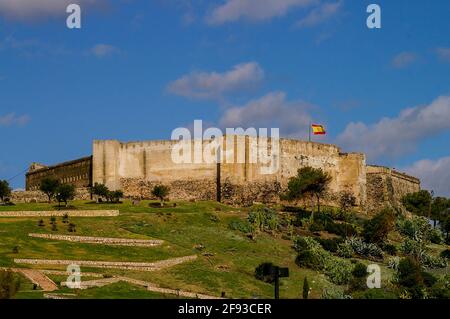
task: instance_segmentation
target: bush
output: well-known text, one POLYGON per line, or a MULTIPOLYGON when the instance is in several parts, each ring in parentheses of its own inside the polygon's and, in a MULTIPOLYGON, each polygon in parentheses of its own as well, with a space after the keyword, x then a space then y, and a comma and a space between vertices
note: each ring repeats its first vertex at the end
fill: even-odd
POLYGON ((236 230, 246 234, 251 232, 251 227, 250 223, 246 220, 237 220, 237 219, 229 222, 228 227, 232 230, 236 230))
POLYGON ((325 230, 330 233, 331 233, 344 237, 356 236, 357 235, 357 231, 355 226, 351 224, 347 223, 341 223, 329 222, 325 224, 325 230))
POLYGON ((267 283, 273 283, 275 280, 275 276, 272 272, 271 274, 271 270, 275 266, 271 263, 267 262, 259 265, 255 270, 255 278, 259 280, 263 281, 267 283))
POLYGON ((351 263, 346 260, 341 259, 336 257, 331 257, 326 259, 325 264, 325 274, 329 277, 331 282, 338 285, 346 284, 350 281, 353 268, 351 263))
POLYGON ((347 239, 345 243, 351 246, 353 250, 356 254, 366 258, 375 258, 379 259, 383 258, 383 251, 376 245, 372 243, 365 243, 362 239, 354 237, 347 239))
POLYGON ((347 242, 343 242, 345 243, 341 243, 338 248, 337 253, 340 257, 346 258, 350 258, 353 256, 354 252, 353 248, 351 244, 347 242))
POLYGON ((432 229, 431 225, 430 225, 425 217, 414 216, 410 219, 402 219, 398 220, 396 226, 399 232, 403 235, 413 240, 418 241, 427 241, 429 240, 432 229))
POLYGON ((363 290, 367 288, 366 278, 367 274, 367 268, 364 264, 360 263, 357 263, 354 267, 352 273, 352 277, 349 284, 349 292, 360 290, 363 290))
POLYGON ((68 231, 71 232, 76 232, 76 225, 72 223, 71 222, 68 226, 68 231))
POLYGON ((445 250, 440 253, 440 257, 443 258, 450 259, 450 249, 447 249, 445 250))
POLYGON ((302 289, 302 293, 303 299, 308 299, 310 289, 309 287, 309 283, 307 277, 305 276, 302 289))
POLYGON ((381 288, 377 289, 369 289, 362 292, 358 292, 353 294, 353 298, 354 297, 358 299, 398 299, 398 297, 396 293, 391 291, 385 290, 381 288))
POLYGON ((389 232, 393 229, 395 218, 394 212, 390 209, 384 209, 379 213, 369 220, 364 224, 363 235, 366 242, 375 243, 375 244, 382 243, 386 240, 389 232))
POLYGON ((428 238, 431 242, 432 243, 436 244, 440 244, 444 242, 444 238, 442 233, 440 230, 436 229, 433 229, 429 232, 428 237, 428 238))
POLYGON ((277 215, 275 211, 265 207, 249 213, 248 218, 249 223, 252 227, 254 231, 260 231, 269 230, 273 231, 277 230, 279 224, 279 220, 277 215))
POLYGON ((40 219, 38 223, 39 228, 40 227, 44 227, 45 225, 44 220, 40 219))
POLYGON ((298 237, 294 242, 294 246, 298 253, 296 260, 296 264, 302 267, 305 267, 317 270, 322 270, 329 278, 331 282, 339 285, 347 283, 351 279, 352 264, 346 260, 341 259, 324 250, 320 244, 312 238, 308 237, 298 237))
POLYGON ((397 247, 395 245, 391 244, 384 244, 382 248, 384 252, 388 253, 389 255, 394 256, 397 254, 397 247))
POLYGON ((422 265, 429 268, 445 268, 447 265, 447 260, 441 257, 436 257, 428 254, 426 245, 424 242, 420 242, 412 239, 407 238, 402 244, 400 249, 404 254, 412 257, 418 261, 422 265))
POLYGON ((340 243, 341 244, 343 241, 343 239, 339 238, 330 239, 316 238, 316 241, 319 242, 322 247, 326 250, 330 252, 337 252, 340 243))
POLYGON ((426 287, 431 287, 435 284, 436 284, 438 280, 435 276, 430 273, 426 272, 422 272, 422 275, 423 281, 426 287))
POLYGON ((424 281, 422 275, 422 270, 420 265, 415 259, 411 257, 407 257, 400 261, 396 275, 397 277, 397 282, 400 286, 405 287, 407 292, 412 298, 417 299, 423 298, 424 294, 424 287, 425 289, 424 281))
POLYGON ((450 274, 446 274, 446 275, 438 280, 433 286, 430 290, 430 297, 440 299, 446 299, 446 300, 450 299, 450 274))
POLYGON ((5 271, 6 270, 0 270, 0 299, 10 299, 14 297, 19 289, 21 284, 19 279, 13 272, 9 270, 5 271))

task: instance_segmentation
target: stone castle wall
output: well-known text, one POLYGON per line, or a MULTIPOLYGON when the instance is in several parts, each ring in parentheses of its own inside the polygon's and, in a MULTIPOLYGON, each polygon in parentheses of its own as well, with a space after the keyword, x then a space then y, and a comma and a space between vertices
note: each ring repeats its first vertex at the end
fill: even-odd
POLYGON ((402 197, 407 194, 417 192, 420 190, 420 180, 411 176, 405 174, 389 168, 377 166, 367 166, 367 210, 370 212, 374 212, 385 207, 393 207, 400 208, 402 207, 401 202, 402 197))
MULTIPOLYGON (((117 141, 94 141, 93 152, 93 182, 103 183, 112 189, 122 189, 127 197, 152 198, 150 192, 155 184, 167 184, 171 189, 170 197, 189 200, 213 200, 219 198, 224 202, 235 204, 250 204, 255 201, 268 202, 278 201, 279 193, 285 189, 290 177, 294 176, 299 168, 310 166, 323 169, 332 176, 330 192, 336 194, 344 190, 352 192, 361 206, 366 202, 365 179, 365 158, 363 154, 341 153, 339 148, 333 145, 315 143, 286 139, 279 140, 279 154, 272 158, 272 163, 278 163, 278 168, 267 174, 266 170, 271 166, 271 162, 265 163, 259 158, 255 161, 253 156, 258 156, 256 149, 260 140, 246 136, 227 136, 221 142, 221 153, 211 152, 212 158, 221 157, 221 163, 174 163, 172 159, 172 150, 179 141, 156 141, 121 143, 117 141)), ((194 151, 199 144, 205 149, 210 141, 192 141, 190 145, 191 157, 195 161, 194 151)), ((272 140, 262 141, 267 144, 268 154, 278 145, 272 145, 272 140)))
POLYGON ((26 191, 34 191, 38 190, 42 179, 46 177, 52 177, 57 179, 62 183, 74 184, 78 188, 83 188, 91 186, 92 178, 92 156, 87 157, 47 167, 41 164, 35 163, 32 164, 29 171, 26 175, 26 191))
MULTIPOLYGON (((190 158, 192 162, 175 163, 172 158, 172 150, 180 145, 178 141, 147 141, 122 143, 115 140, 98 140, 93 142, 93 156, 86 158, 50 167, 35 164, 27 175, 27 190, 38 189, 39 181, 46 176, 57 176, 61 182, 73 183, 81 190, 85 190, 78 195, 77 199, 89 199, 90 195, 86 187, 95 183, 103 183, 113 190, 122 189, 127 198, 153 199, 151 191, 155 185, 162 184, 170 187, 169 198, 185 200, 220 200, 225 203, 240 205, 249 205, 255 202, 279 202, 279 194, 286 189, 289 179, 296 175, 298 169, 308 166, 324 169, 332 178, 324 203, 337 206, 340 193, 346 191, 354 195, 361 210, 373 211, 385 206, 398 206, 402 195, 420 190, 420 181, 415 178, 384 167, 366 166, 365 155, 358 153, 344 153, 335 145, 315 143, 290 139, 279 139, 277 145, 275 140, 233 135, 217 140, 220 145, 220 151, 208 150, 213 161, 205 161, 197 156, 195 150, 205 150, 210 144, 210 140, 194 140, 186 143, 187 151, 178 153, 190 158), (269 156, 261 157, 257 151, 260 142, 269 156), (272 149, 280 149, 279 153, 273 154, 272 149), (277 169, 268 170, 274 164, 277 169), (217 163, 216 158, 222 159, 217 163)), ((32 198, 38 194, 37 193, 16 194, 16 198, 32 198)), ((38 201, 46 201, 41 193, 38 201)))

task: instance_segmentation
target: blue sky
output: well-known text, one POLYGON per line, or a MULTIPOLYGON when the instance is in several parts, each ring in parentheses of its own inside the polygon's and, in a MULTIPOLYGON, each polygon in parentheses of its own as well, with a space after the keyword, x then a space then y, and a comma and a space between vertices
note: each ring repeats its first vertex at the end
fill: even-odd
MULTIPOLYGON (((9 179, 24 170, 33 161, 51 164, 91 154, 92 139, 117 139, 121 140, 168 139, 175 127, 192 125, 194 118, 216 126, 279 127, 284 136, 306 139, 309 121, 326 124, 328 135, 316 141, 339 144, 346 151, 367 152, 369 162, 395 167, 421 177, 426 188, 434 189, 438 194, 450 196, 450 31, 450 2, 409 0, 382 1, 326 0, 160 0, 150 1, 116 0, 0 0, 0 131, 2 138, 2 150, 0 154, 0 179, 9 179), (74 30, 67 29, 65 8, 68 3, 79 3, 82 9, 82 29, 74 30), (366 27, 366 7, 371 3, 380 4, 382 11, 382 29, 371 30, 366 27)), ((23 187, 24 177, 20 175, 10 182, 15 187, 23 187)))

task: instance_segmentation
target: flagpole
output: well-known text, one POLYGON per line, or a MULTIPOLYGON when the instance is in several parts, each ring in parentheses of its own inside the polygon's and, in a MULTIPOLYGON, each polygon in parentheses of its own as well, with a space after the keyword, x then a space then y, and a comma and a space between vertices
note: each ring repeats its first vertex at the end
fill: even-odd
POLYGON ((311 142, 311 128, 312 124, 310 121, 309 126, 309 142, 311 142))

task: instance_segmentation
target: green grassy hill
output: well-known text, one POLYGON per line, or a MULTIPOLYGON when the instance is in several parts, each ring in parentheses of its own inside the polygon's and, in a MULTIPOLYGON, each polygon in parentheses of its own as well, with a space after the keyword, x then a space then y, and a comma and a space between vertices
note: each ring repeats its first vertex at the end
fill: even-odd
MULTIPOLYGON (((61 217, 57 217, 57 230, 52 230, 49 217, 42 218, 46 226, 38 226, 39 218, 30 218, 0 217, 0 267, 29 267, 44 268, 43 266, 18 265, 13 262, 17 258, 91 260, 104 261, 128 261, 149 262, 195 254, 199 257, 194 261, 152 272, 90 268, 81 268, 85 272, 96 272, 108 276, 119 275, 154 283, 161 287, 176 289, 211 295, 220 297, 223 291, 228 298, 273 298, 273 285, 257 280, 254 276, 255 268, 264 261, 290 268, 290 277, 281 280, 280 294, 281 298, 301 298, 303 279, 307 275, 311 289, 310 298, 321 298, 324 289, 343 291, 345 287, 332 284, 325 275, 313 270, 301 268, 295 264, 296 252, 292 247, 293 242, 278 234, 260 233, 255 241, 251 239, 244 233, 230 228, 229 224, 234 220, 245 220, 250 209, 240 209, 227 206, 214 202, 177 202, 175 208, 171 202, 166 208, 151 208, 148 201, 143 201, 137 206, 132 206, 129 201, 119 204, 98 204, 90 202, 75 201, 71 203, 74 209, 117 209, 121 212, 119 217, 69 218, 70 222, 76 225, 76 233, 69 233, 67 224, 63 223, 61 217), (153 247, 133 247, 100 245, 51 240, 29 237, 28 233, 46 233, 85 236, 114 237, 164 240, 164 245, 153 247), (12 252, 17 245, 19 252, 12 252)), ((93 288, 76 293, 79 298, 169 298, 173 296, 149 292, 126 283, 118 283, 113 285, 100 288, 93 288)), ((0 211, 23 210, 53 210, 58 209, 55 204, 18 204, 14 206, 0 207, 0 211)), ((40 291, 31 291, 27 283, 17 297, 24 298, 43 297, 40 291)), ((63 280, 62 276, 48 275, 57 283, 63 280)), ((45 266, 46 269, 65 270, 63 267, 45 266)), ((383 271, 390 274, 392 271, 382 264, 383 271)), ((60 292, 69 293, 74 291, 64 288, 60 292)))

